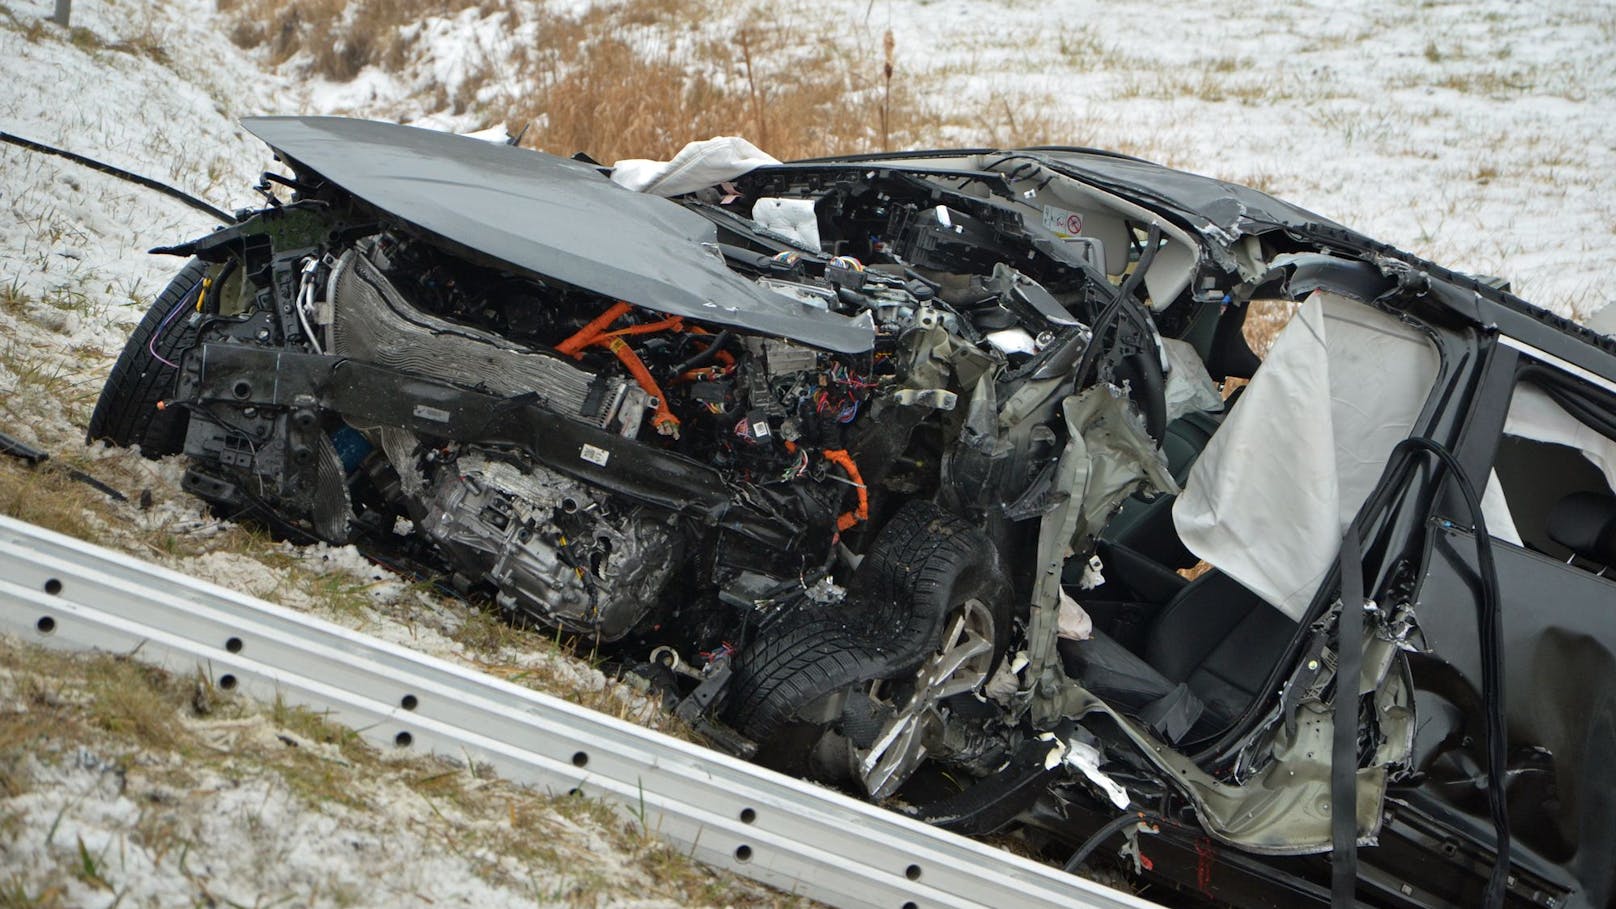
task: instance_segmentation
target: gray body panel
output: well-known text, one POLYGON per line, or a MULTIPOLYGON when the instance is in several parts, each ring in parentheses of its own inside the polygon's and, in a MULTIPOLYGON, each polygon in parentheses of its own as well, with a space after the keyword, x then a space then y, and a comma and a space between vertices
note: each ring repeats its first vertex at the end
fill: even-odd
POLYGON ((871 327, 776 294, 729 270, 720 256, 702 245, 717 243, 712 223, 666 199, 623 189, 588 165, 529 150, 413 127, 335 117, 255 117, 242 120, 244 127, 291 162, 322 177, 377 208, 441 238, 524 271, 563 282, 656 311, 785 338, 834 351, 861 352, 873 346, 871 327))
POLYGON ((1294 204, 1249 187, 1122 156, 1092 153, 1073 149, 1033 149, 1030 153, 1091 184, 1115 191, 1142 204, 1169 208, 1193 219, 1199 219, 1232 237, 1278 227, 1307 230, 1323 228, 1350 233, 1347 228, 1294 204))

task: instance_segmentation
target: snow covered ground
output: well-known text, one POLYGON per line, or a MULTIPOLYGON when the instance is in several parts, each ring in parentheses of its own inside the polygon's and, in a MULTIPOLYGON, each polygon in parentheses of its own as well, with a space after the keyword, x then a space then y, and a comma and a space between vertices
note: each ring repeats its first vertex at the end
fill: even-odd
MULTIPOLYGON (((1019 134, 1111 148, 1265 188, 1357 229, 1458 269, 1508 276, 1522 296, 1558 311, 1586 316, 1616 296, 1616 5, 1572 2, 1303 2, 1274 7, 1223 0, 1167 7, 1144 0, 817 0, 776 0, 761 13, 732 4, 700 28, 717 35, 775 8, 836 23, 839 39, 879 56, 882 32, 894 33, 899 71, 945 116, 935 144, 990 142, 1012 122, 1019 134)), ((205 232, 212 222, 180 204, 64 161, 0 145, 0 429, 150 501, 84 506, 80 531, 104 543, 442 655, 575 692, 597 692, 600 704, 656 722, 641 703, 611 690, 596 670, 542 647, 542 639, 496 628, 368 565, 350 549, 290 549, 220 524, 178 489, 179 467, 79 444, 99 387, 126 334, 179 263, 143 251, 205 232)), ((348 84, 306 78, 296 57, 275 70, 229 43, 213 0, 78 0, 72 33, 42 22, 49 0, 0 0, 0 128, 167 181, 227 209, 254 203, 251 186, 272 161, 234 120, 253 113, 337 113, 399 117, 463 131, 492 125, 474 104, 457 112, 430 109, 433 91, 529 34, 473 10, 423 22, 420 55, 402 75, 369 68, 348 84)), ((71 837, 40 837, 54 814, 100 848, 134 809, 92 760, 63 752, 29 770, 55 798, 28 806, 20 827, 0 824, 0 885, 13 875, 27 887, 78 855, 71 837)), ((345 855, 332 831, 357 820, 260 812, 271 845, 307 838, 345 855)), ((22 514, 65 487, 17 485, 15 469, 0 508, 22 514)), ((209 834, 219 868, 251 860, 252 846, 209 834)), ((338 890, 303 890, 300 904, 344 903, 338 890)), ((385 848, 421 856, 428 847, 404 837, 385 848)), ((375 851, 353 849, 354 881, 375 851)), ((247 795, 274 801, 272 780, 247 795)), ((543 19, 532 1, 523 29, 543 19)))
POLYGON ((67 655, 27 649, 0 637, 0 905, 38 907, 294 906, 437 906, 460 907, 611 906, 662 909, 701 903, 748 905, 796 903, 758 887, 713 876, 596 800, 528 792, 480 770, 377 752, 310 712, 255 705, 214 690, 200 678, 171 678, 119 657, 67 655))

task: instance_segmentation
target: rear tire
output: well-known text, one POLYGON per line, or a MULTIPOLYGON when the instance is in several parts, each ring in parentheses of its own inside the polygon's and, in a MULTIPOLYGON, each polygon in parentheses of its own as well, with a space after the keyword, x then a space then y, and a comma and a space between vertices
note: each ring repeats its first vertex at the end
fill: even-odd
POLYGON ((165 359, 178 364, 180 355, 195 344, 195 332, 178 308, 192 306, 208 265, 199 259, 190 260, 159 295, 132 334, 109 375, 89 422, 86 442, 101 440, 123 447, 138 446, 144 457, 155 459, 182 451, 190 414, 183 408, 158 409, 158 404, 174 392, 179 371, 161 361, 165 359))

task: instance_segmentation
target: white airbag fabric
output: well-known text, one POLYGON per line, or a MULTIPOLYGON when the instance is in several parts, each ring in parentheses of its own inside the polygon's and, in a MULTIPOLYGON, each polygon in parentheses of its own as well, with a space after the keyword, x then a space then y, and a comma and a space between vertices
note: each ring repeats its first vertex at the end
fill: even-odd
POLYGON ((1163 337, 1162 343, 1169 369, 1165 382, 1167 421, 1171 422, 1186 414, 1196 412, 1214 412, 1223 410, 1224 402, 1198 353, 1188 342, 1163 337))
POLYGON ((760 225, 793 240, 806 249, 817 252, 821 249, 818 222, 813 200, 765 197, 757 199, 753 205, 752 218, 760 225))
POLYGON ((613 182, 632 190, 668 197, 680 195, 722 183, 740 176, 758 167, 781 163, 744 138, 729 136, 688 143, 668 162, 643 159, 628 159, 615 162, 610 176, 613 182))
POLYGON ((1348 299, 1321 291, 1309 296, 1280 335, 1255 378, 1195 464, 1173 510, 1174 524, 1186 548, 1294 619, 1301 620, 1319 583, 1337 556, 1342 533, 1380 477, 1394 445, 1408 436, 1437 374, 1440 360, 1423 335, 1395 318, 1348 299))
MULTIPOLYGON (((1602 473, 1610 489, 1616 490, 1616 443, 1601 435, 1569 413, 1540 388, 1523 382, 1514 390, 1503 433, 1515 437, 1570 447, 1577 450, 1602 473)), ((1496 473, 1492 472, 1482 500, 1483 512, 1490 536, 1518 545, 1523 545, 1496 473)))

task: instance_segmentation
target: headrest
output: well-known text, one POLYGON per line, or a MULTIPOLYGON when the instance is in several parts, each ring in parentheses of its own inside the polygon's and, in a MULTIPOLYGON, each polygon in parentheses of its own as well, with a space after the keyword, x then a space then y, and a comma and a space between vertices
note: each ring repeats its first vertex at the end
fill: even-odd
POLYGON ((1565 496, 1551 508, 1548 517, 1547 531, 1550 538, 1572 550, 1575 554, 1603 566, 1616 567, 1616 497, 1596 492, 1581 491, 1565 496))
POLYGON ((1249 305, 1227 307, 1219 315, 1207 356, 1204 361, 1209 374, 1215 380, 1221 382, 1230 377, 1251 379, 1262 361, 1250 348, 1243 334, 1243 327, 1248 313, 1249 305))

